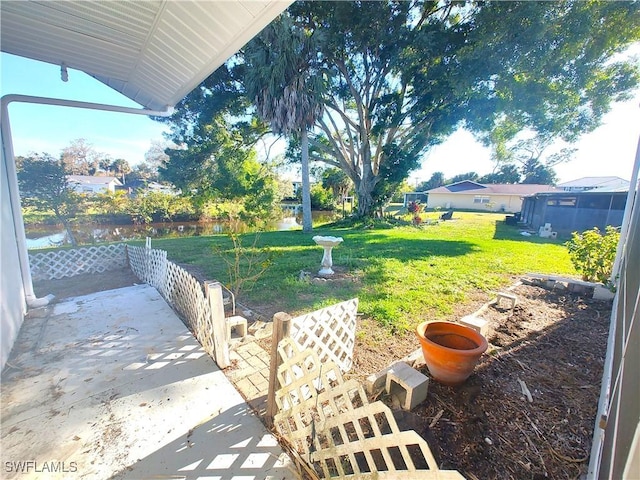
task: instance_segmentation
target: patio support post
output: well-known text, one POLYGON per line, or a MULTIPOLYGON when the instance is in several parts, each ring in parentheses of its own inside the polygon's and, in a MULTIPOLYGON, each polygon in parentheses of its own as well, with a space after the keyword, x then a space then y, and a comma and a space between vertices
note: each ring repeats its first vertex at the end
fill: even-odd
POLYGON ((28 307, 35 308, 46 305, 55 297, 52 295, 48 295, 42 298, 37 298, 33 290, 33 286, 26 244, 26 236, 19 192, 17 174, 13 149, 11 130, 8 112, 8 105, 11 100, 11 96, 3 96, 1 102, 1 132, 3 153, 7 171, 8 181, 7 187, 10 198, 12 217, 16 234, 17 249, 25 300, 28 307))
POLYGON ((279 312, 274 315, 273 320, 272 340, 271 349, 270 367, 267 399, 266 416, 267 426, 272 427, 274 418, 277 412, 277 406, 275 400, 275 392, 277 388, 277 371, 282 362, 278 354, 278 345, 282 339, 290 336, 291 316, 284 312, 279 312))
POLYGON ((211 321, 213 329, 213 339, 215 360, 218 366, 222 369, 226 368, 230 365, 229 346, 227 339, 227 331, 222 292, 222 288, 219 282, 208 281, 204 283, 205 290, 205 294, 209 302, 211 314, 211 321))

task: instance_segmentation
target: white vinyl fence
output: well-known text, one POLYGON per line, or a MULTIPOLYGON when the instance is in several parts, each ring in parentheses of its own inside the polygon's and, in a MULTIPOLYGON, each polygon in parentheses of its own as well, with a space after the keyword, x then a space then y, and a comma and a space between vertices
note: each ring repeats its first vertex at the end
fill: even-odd
POLYGON ((41 253, 29 253, 29 259, 32 278, 36 281, 43 280, 60 279, 87 273, 99 273, 127 266, 126 244, 111 244, 113 245, 96 246, 71 249, 64 249, 41 253))
MULTIPOLYGON (((193 333, 206 352, 223 368, 227 366, 224 358, 228 358, 228 352, 222 352, 220 347, 228 349, 228 345, 224 343, 225 337, 224 313, 222 310, 222 318, 213 318, 219 315, 212 315, 210 299, 206 297, 203 287, 199 281, 183 268, 167 260, 167 252, 162 250, 148 248, 148 243, 147 248, 141 247, 127 246, 129 261, 132 271, 143 281, 155 287, 193 333), (224 337, 216 339, 216 331, 221 333, 217 337, 224 337), (216 352, 216 340, 220 342, 216 352), (217 319, 220 325, 214 324, 217 319)), ((220 303, 222 297, 220 292, 220 303)))

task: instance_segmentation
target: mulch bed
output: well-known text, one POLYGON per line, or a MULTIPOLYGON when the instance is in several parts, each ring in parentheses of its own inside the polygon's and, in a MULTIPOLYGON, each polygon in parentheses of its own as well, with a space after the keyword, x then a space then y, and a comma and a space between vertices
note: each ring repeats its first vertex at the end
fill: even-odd
MULTIPOLYGON (((586 473, 588 463, 606 349, 611 302, 599 302, 567 292, 550 291, 536 286, 522 285, 513 290, 519 299, 514 311, 493 306, 481 315, 491 323, 492 331, 488 334, 489 348, 472 376, 460 387, 447 387, 431 379, 427 400, 411 412, 398 412, 398 416, 406 428, 414 429, 427 440, 441 468, 456 469, 468 479, 575 479, 586 473), (527 398, 526 389, 530 393, 532 402, 527 398)), ((422 373, 429 375, 425 365, 422 373)))

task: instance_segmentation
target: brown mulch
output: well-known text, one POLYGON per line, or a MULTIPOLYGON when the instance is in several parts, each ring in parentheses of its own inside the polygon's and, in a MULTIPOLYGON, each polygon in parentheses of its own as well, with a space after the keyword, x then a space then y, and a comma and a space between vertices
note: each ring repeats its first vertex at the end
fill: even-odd
POLYGON ((38 298, 51 294, 55 295, 57 301, 70 297, 81 296, 101 291, 109 290, 141 284, 142 283, 128 267, 126 267, 99 273, 91 273, 83 274, 72 277, 53 280, 42 280, 33 282, 34 292, 38 298))
MULTIPOLYGON (((490 346, 474 373, 461 387, 447 387, 431 379, 427 400, 412 412, 399 414, 406 427, 414 429, 426 439, 441 468, 456 469, 469 479, 575 479, 586 473, 590 451, 606 348, 611 302, 600 302, 568 293, 552 291, 539 287, 522 285, 514 290, 519 300, 512 316, 511 310, 492 307, 482 315, 494 326, 488 337, 490 346), (525 384, 531 395, 530 403, 519 381, 525 384)), ((422 373, 429 375, 425 366, 422 373)))

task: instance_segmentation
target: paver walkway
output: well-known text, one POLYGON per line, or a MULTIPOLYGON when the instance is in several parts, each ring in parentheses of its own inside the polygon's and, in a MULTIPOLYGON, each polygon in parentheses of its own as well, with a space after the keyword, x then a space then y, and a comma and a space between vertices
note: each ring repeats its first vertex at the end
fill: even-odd
POLYGON ((289 459, 223 373, 207 355, 155 289, 142 285, 74 298, 35 312, 27 318, 2 376, 0 400, 1 408, 1 478, 161 478, 184 479, 206 478, 229 479, 296 478, 289 459))
POLYGON ((247 402, 254 410, 258 415, 264 418, 266 411, 269 377, 269 368, 270 354, 253 341, 237 345, 230 353, 230 358, 233 363, 233 367, 226 370, 225 373, 230 378, 247 402))

